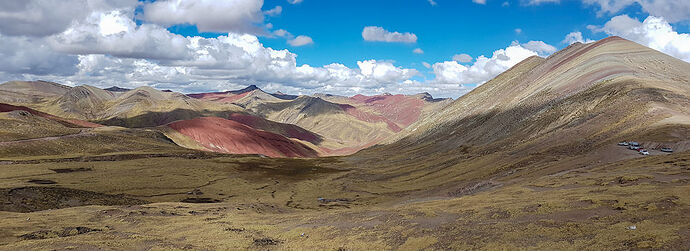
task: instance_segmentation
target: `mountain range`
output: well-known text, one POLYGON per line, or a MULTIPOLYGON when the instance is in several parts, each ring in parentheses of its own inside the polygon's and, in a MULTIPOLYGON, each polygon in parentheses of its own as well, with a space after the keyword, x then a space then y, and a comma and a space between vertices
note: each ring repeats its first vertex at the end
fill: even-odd
POLYGON ((421 118, 421 114, 437 110, 449 103, 451 99, 433 99, 428 94, 408 96, 404 95, 390 95, 342 97, 328 95, 302 96, 267 93, 253 85, 240 90, 223 92, 186 94, 159 90, 149 87, 131 89, 112 87, 103 89, 86 85, 72 87, 45 81, 12 81, 0 85, 0 92, 6 93, 0 101, 23 106, 66 120, 84 121, 108 127, 146 128, 161 131, 181 146, 223 153, 248 154, 262 154, 273 157, 309 157, 350 154, 387 139, 421 118), (303 149, 298 151, 283 151, 286 147, 292 149, 303 149), (217 131, 225 131, 224 136, 218 136, 217 131))
POLYGON ((340 96, 328 94, 298 95, 268 93, 253 85, 241 90, 187 94, 144 87, 129 89, 114 87, 103 89, 86 85, 72 87, 45 81, 14 81, 0 84, 0 168, 0 227, 0 244, 0 248, 29 249, 69 241, 70 246, 87 249, 119 244, 133 249, 158 245, 182 249, 249 249, 253 248, 320 249, 327 247, 358 250, 385 249, 591 249, 612 250, 645 249, 688 250, 690 195, 690 64, 620 37, 611 37, 590 43, 575 43, 545 58, 533 55, 456 100, 434 98, 427 93, 340 96), (641 145, 646 151, 632 150, 632 143, 641 145))

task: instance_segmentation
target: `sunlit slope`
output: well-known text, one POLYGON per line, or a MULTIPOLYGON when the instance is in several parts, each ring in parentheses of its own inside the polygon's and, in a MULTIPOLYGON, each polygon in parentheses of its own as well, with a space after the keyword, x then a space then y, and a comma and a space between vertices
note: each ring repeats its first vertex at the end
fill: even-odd
POLYGON ((575 44, 545 59, 534 57, 529 58, 459 99, 441 111, 408 128, 394 144, 371 148, 349 159, 358 165, 379 166, 378 175, 363 176, 363 178, 394 181, 398 185, 387 190, 413 190, 425 185, 450 188, 459 184, 470 185, 477 182, 491 180, 513 182, 520 178, 526 178, 587 165, 639 156, 614 145, 620 140, 636 140, 653 147, 669 146, 678 151, 688 150, 690 98, 690 64, 632 42, 616 37, 611 37, 592 44, 575 44))
POLYGON ((325 154, 349 154, 393 135, 395 131, 391 130, 385 122, 381 121, 370 122, 361 120, 354 116, 350 115, 347 111, 343 109, 341 104, 332 103, 316 97, 305 96, 301 96, 293 100, 278 102, 269 102, 261 103, 253 107, 250 111, 269 120, 282 123, 293 124, 322 136, 323 140, 319 145, 323 150, 325 154))
MULTIPOLYGON (((130 127, 149 127, 163 125, 178 120, 182 120, 205 116, 226 116, 234 111, 239 111, 243 109, 235 105, 212 102, 192 98, 180 93, 162 91, 149 87, 141 87, 124 92, 113 92, 86 85, 66 89, 64 93, 57 95, 47 96, 34 103, 28 104, 32 108, 62 117, 94 121, 107 125, 112 125, 130 127)), ((49 84, 41 83, 45 86, 49 84)))
POLYGON ((11 81, 0 84, 0 102, 18 104, 26 104, 42 102, 46 99, 62 95, 66 93, 71 87, 51 82, 43 81, 11 81))

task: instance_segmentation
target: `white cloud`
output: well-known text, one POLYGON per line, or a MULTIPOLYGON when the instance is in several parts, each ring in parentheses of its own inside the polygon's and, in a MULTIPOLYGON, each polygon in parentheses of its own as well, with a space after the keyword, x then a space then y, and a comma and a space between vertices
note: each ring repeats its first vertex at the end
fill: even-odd
POLYGON ((486 4, 486 0, 472 0, 472 2, 479 4, 486 4))
POLYGON ((527 49, 536 52, 540 55, 547 55, 553 53, 557 51, 556 47, 553 46, 545 43, 546 42, 540 41, 529 41, 528 43, 522 44, 522 48, 523 47, 527 49))
POLYGON ((136 6, 136 0, 4 0, 0 2, 0 33, 15 36, 21 35, 36 36, 46 36, 62 32, 71 24, 73 20, 78 20, 88 15, 91 11, 104 10, 116 8, 131 7, 136 6))
POLYGON ((227 1, 207 0, 162 0, 154 2, 143 4, 143 19, 147 21, 166 26, 181 24, 189 24, 196 25, 199 31, 204 32, 244 32, 248 33, 259 34, 263 32, 263 28, 259 24, 263 24, 264 15, 261 9, 263 4, 263 0, 231 0, 227 1))
MULTIPOLYGON (((185 92, 214 91, 240 88, 249 84, 256 84, 269 91, 281 91, 291 93, 306 93, 323 92, 346 95, 388 92, 408 94, 425 91, 436 95, 456 97, 470 90, 462 83, 480 83, 499 73, 522 57, 518 48, 536 54, 516 44, 503 50, 497 50, 491 58, 480 56, 472 66, 461 66, 467 69, 453 76, 456 66, 446 62, 431 65, 423 61, 422 66, 432 69, 436 76, 434 80, 414 80, 422 77, 417 70, 396 66, 392 61, 370 60, 357 61, 357 67, 351 68, 339 63, 328 64, 321 67, 297 64, 297 55, 287 50, 278 50, 266 47, 260 43, 256 35, 230 32, 225 35, 211 38, 182 36, 171 33, 161 25, 148 23, 138 24, 134 21, 135 5, 97 9, 88 7, 81 17, 75 17, 63 30, 44 38, 0 36, 0 57, 6 60, 0 62, 0 80, 25 79, 44 79, 72 85, 79 84, 89 84, 104 87, 115 85, 126 87, 135 87, 144 85, 185 92)), ((416 35, 410 33, 388 32, 383 29, 382 41, 416 41, 416 35)), ((298 40, 314 42, 304 36, 295 37, 285 30, 274 30, 273 35, 285 38, 297 44, 298 40)), ((190 14, 197 7, 181 6, 190 14)))
POLYGON ((594 40, 588 39, 584 39, 582 33, 578 31, 574 31, 566 35, 562 43, 568 44, 569 45, 577 42, 582 43, 589 43, 594 42, 594 40))
POLYGON ((502 3, 502 7, 506 7, 510 6, 510 3, 507 1, 506 1, 502 3))
POLYGON ((523 60, 531 56, 536 56, 537 52, 525 48, 517 42, 513 42, 509 47, 494 51, 492 57, 488 58, 483 55, 477 57, 475 63, 469 67, 462 65, 455 61, 448 61, 436 63, 432 66, 436 78, 432 82, 443 84, 456 84, 461 85, 475 83, 479 84, 484 83, 523 60))
POLYGON ((53 51, 43 38, 34 38, 22 36, 16 37, 0 35, 0 65, 0 72, 12 74, 67 75, 71 75, 77 71, 76 64, 79 62, 76 56, 68 55, 53 51))
POLYGON ((427 1, 431 4, 429 5, 435 6, 438 4, 433 0, 429 0, 427 1))
POLYGON ((462 63, 468 63, 472 61, 473 59, 470 55, 466 54, 457 54, 452 57, 453 62, 454 61, 456 61, 462 63))
POLYGON ((361 74, 366 77, 372 79, 385 83, 394 83, 403 81, 408 79, 418 74, 417 70, 411 69, 406 69, 399 67, 394 66, 391 62, 385 62, 374 60, 366 60, 364 61, 358 61, 357 64, 359 67, 361 74))
POLYGON ((423 54, 424 52, 421 48, 417 48, 413 50, 413 53, 418 54, 423 54))
POLYGON ((626 15, 620 15, 613 18, 602 27, 589 27, 596 31, 604 32, 610 35, 616 35, 636 42, 665 53, 690 63, 690 33, 679 33, 673 30, 672 26, 661 17, 648 16, 642 23, 626 15))
POLYGON ((188 42, 183 36, 172 34, 162 27, 151 24, 144 24, 139 26, 132 20, 133 10, 115 10, 107 12, 93 12, 83 20, 75 21, 72 26, 62 33, 50 37, 49 41, 55 50, 73 54, 109 54, 120 57, 160 59, 183 59, 189 57, 188 42))
POLYGON ((514 29, 514 30, 516 34, 521 34, 522 33, 522 29, 521 28, 518 28, 514 29))
POLYGON ((273 34, 280 37, 289 37, 293 35, 287 31, 283 29, 279 29, 274 31, 273 30, 273 34))
POLYGON ((288 44, 289 44, 292 46, 298 47, 301 46, 309 45, 314 43, 311 37, 303 35, 300 35, 294 38, 295 39, 288 40, 288 44))
POLYGON ((282 8, 281 6, 277 6, 272 9, 266 11, 263 13, 269 16, 276 16, 281 14, 282 12, 282 8))
POLYGON ((600 6, 599 15, 606 13, 613 14, 617 13, 629 6, 637 4, 641 7, 643 11, 653 16, 663 17, 666 20, 670 22, 675 22, 687 20, 690 20, 690 1, 682 0, 583 0, 583 3, 600 6))
POLYGON ((392 32, 388 31, 381 27, 373 26, 368 26, 363 29, 362 34, 363 39, 366 41, 392 42, 412 43, 416 43, 417 37, 415 34, 407 32, 403 33, 397 32, 392 32))
POLYGON ((302 0, 286 0, 291 4, 298 4, 304 1, 302 0))

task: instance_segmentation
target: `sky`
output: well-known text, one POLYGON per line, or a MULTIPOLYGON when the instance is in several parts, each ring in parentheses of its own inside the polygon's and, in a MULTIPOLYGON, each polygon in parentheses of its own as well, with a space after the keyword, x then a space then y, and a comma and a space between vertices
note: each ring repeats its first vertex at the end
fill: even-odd
POLYGON ((69 85, 118 86, 128 88, 148 86, 188 93, 233 90, 254 84, 267 91, 297 94, 328 93, 342 95, 394 93, 412 94, 426 92, 436 97, 459 97, 530 56, 546 57, 574 42, 588 43, 616 34, 690 63, 690 1, 672 0, 354 0, 159 0, 155 1, 119 0, 2 0, 0 6, 0 80, 47 80, 69 85))

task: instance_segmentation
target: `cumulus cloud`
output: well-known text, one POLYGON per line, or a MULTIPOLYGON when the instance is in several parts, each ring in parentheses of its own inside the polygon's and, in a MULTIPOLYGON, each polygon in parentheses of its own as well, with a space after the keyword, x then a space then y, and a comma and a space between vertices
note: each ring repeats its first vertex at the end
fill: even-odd
POLYGON ((385 83, 393 83, 402 81, 410 78, 419 73, 413 69, 406 69, 399 67, 394 66, 391 62, 383 62, 375 60, 366 60, 364 61, 358 61, 357 64, 359 67, 361 74, 366 77, 372 79, 385 83))
POLYGON ((626 15, 620 15, 613 18, 602 27, 589 27, 596 32, 605 32, 606 34, 619 36, 660 51, 690 63, 690 33, 679 33, 673 30, 672 26, 661 17, 648 16, 643 22, 639 21, 626 15))
POLYGON ((486 0, 472 0, 472 2, 479 4, 486 4, 486 0))
POLYGON ((11 37, 0 35, 0 65, 0 71, 10 74, 67 75, 74 74, 77 70, 76 64, 79 62, 76 56, 68 55, 53 51, 47 43, 41 38, 34 38, 22 36, 16 37, 11 37))
POLYGON ((362 36, 365 41, 392 42, 411 43, 417 43, 417 37, 415 34, 407 32, 403 33, 397 32, 392 32, 388 31, 381 27, 375 26, 366 26, 362 32, 362 36))
MULTIPOLYGON (((0 80, 25 79, 44 79, 72 85, 89 84, 104 87, 115 85, 126 87, 135 87, 144 85, 185 92, 215 91, 241 88, 250 84, 256 84, 269 91, 280 91, 292 93, 307 93, 322 92, 346 95, 361 94, 374 94, 384 92, 406 93, 429 92, 435 95, 456 97, 470 90, 462 84, 483 82, 524 58, 519 49, 536 54, 517 43, 505 49, 496 51, 492 57, 480 56, 472 66, 464 66, 452 61, 433 64, 422 62, 423 66, 432 70, 436 77, 432 80, 417 80, 425 78, 417 70, 402 67, 391 61, 379 60, 364 60, 356 62, 356 67, 351 68, 339 63, 317 66, 298 64, 297 55, 287 50, 277 50, 264 46, 254 34, 231 32, 221 36, 209 38, 196 36, 190 37, 173 34, 164 27, 165 22, 137 24, 134 20, 136 3, 130 5, 98 9, 90 7, 79 17, 75 17, 60 31, 46 37, 8 36, 0 34, 0 57, 6 60, 0 62, 0 80)), ((374 41, 415 42, 417 38, 413 33, 388 32, 379 27, 384 32, 374 41)), ((274 30, 273 35, 286 38, 294 47, 314 42, 307 36, 295 36, 284 30, 274 30)), ((186 14, 195 13, 196 7, 183 5, 186 1, 176 1, 186 14)), ((143 16, 147 16, 146 9, 154 3, 143 3, 143 16)), ((206 22, 200 18, 190 18, 195 22, 206 22)), ((87 0, 92 4, 102 0, 87 0)), ((163 1, 167 5, 173 2, 163 1)), ((260 15, 266 15, 258 9, 260 15)))
POLYGON ((413 53, 418 54, 423 54, 424 52, 421 48, 417 48, 413 50, 413 53))
POLYGON ((81 19, 93 11, 135 6, 137 0, 4 0, 0 2, 0 33, 15 36, 23 35, 34 36, 46 36, 62 32, 70 25, 73 20, 81 19))
POLYGON ((288 44, 289 44, 292 46, 298 47, 301 46, 309 45, 314 43, 311 37, 303 35, 299 35, 293 39, 288 40, 288 44))
POLYGON ((531 56, 536 56, 537 52, 528 49, 514 41, 508 48, 496 50, 490 58, 483 55, 477 57, 475 63, 468 67, 461 64, 455 61, 448 61, 436 63, 432 66, 435 76, 433 82, 441 84, 457 84, 459 85, 477 83, 478 84, 484 83, 523 60, 531 56))
POLYGON ((557 48, 542 41, 529 41, 528 43, 522 44, 522 48, 523 47, 529 50, 536 52, 540 55, 547 55, 553 53, 557 51, 557 48))
POLYGON ((629 6, 636 4, 638 4, 644 12, 648 13, 653 16, 661 17, 670 22, 675 22, 687 20, 690 20, 690 1, 676 0, 583 0, 583 3, 600 6, 599 15, 606 13, 613 14, 617 13, 629 6))
POLYGON ((594 42, 594 40, 588 39, 584 39, 582 33, 578 31, 574 31, 566 35, 562 43, 568 44, 569 45, 577 42, 584 43, 589 43, 594 42))
POLYGON ((456 61, 462 63, 467 63, 471 62, 473 58, 470 55, 466 54, 457 54, 452 57, 453 62, 454 61, 456 61))
POLYGON ((162 0, 144 4, 142 16, 144 20, 161 25, 167 26, 179 24, 189 24, 196 25, 199 31, 204 32, 235 32, 259 34, 263 32, 262 24, 264 19, 264 14, 261 9, 263 5, 263 0, 231 0, 227 1, 205 0, 162 0))
POLYGON ((64 32, 48 38, 54 48, 58 51, 74 54, 109 54, 120 57, 161 59, 183 59, 189 57, 188 41, 185 37, 171 33, 162 27, 152 24, 143 24, 138 26, 132 19, 133 11, 129 10, 115 10, 108 12, 94 12, 84 19, 76 22, 64 32))

